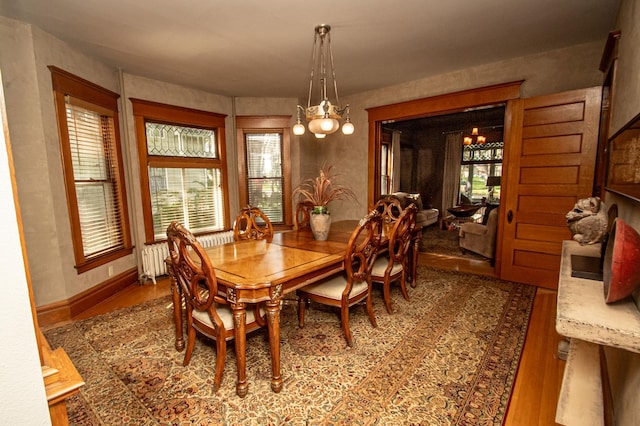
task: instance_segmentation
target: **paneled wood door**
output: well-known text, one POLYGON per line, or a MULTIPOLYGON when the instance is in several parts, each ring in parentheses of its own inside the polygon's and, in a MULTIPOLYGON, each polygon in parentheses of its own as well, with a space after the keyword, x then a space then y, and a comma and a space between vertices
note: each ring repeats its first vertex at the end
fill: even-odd
POLYGON ((601 97, 601 87, 595 87, 556 94, 513 101, 511 118, 507 120, 507 128, 511 128, 509 141, 504 149, 508 167, 503 168, 503 179, 506 196, 501 202, 502 244, 501 257, 499 262, 500 276, 503 279, 557 289, 562 240, 571 238, 565 219, 566 213, 571 210, 578 199, 590 196, 592 192, 597 144, 601 97))

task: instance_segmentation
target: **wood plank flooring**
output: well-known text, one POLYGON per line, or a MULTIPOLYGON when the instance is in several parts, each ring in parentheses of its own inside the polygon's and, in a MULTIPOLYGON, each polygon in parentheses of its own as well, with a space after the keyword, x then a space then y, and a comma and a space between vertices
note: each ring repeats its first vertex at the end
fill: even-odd
MULTIPOLYGON (((555 413, 565 362, 557 358, 558 343, 562 338, 555 333, 556 291, 539 288, 536 294, 529 328, 504 426, 555 425, 555 413)), ((160 279, 155 287, 151 282, 142 286, 132 285, 121 292, 90 309, 74 317, 73 320, 80 320, 119 308, 133 305, 169 294, 170 288, 169 279, 160 279)), ((494 276, 493 269, 488 262, 420 253, 419 264, 427 266, 433 265, 442 268, 483 275, 494 276)))

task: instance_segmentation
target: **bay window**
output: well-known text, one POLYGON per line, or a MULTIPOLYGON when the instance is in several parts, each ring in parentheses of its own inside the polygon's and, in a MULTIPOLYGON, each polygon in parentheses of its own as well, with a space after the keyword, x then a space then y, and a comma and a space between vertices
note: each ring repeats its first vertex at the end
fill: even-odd
POLYGON ((236 121, 237 133, 237 143, 239 170, 239 192, 241 206, 248 205, 260 208, 270 220, 274 226, 291 224, 291 202, 290 198, 291 190, 289 164, 289 116, 261 116, 257 117, 239 116, 236 121))
POLYGON ((129 227, 126 195, 119 133, 117 100, 119 95, 60 69, 50 66, 57 115, 65 185, 76 269, 81 273, 131 253, 132 247, 129 227))
POLYGON ((228 205, 224 142, 224 115, 134 99, 132 100, 140 165, 141 185, 146 243, 166 239, 166 230, 171 221, 179 221, 195 235, 229 229, 228 205))

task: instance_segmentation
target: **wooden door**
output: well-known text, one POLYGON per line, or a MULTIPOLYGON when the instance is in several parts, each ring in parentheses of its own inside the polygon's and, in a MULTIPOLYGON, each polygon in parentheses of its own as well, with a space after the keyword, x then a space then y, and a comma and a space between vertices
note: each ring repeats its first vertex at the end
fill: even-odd
POLYGON ((504 151, 508 166, 503 169, 504 190, 506 194, 502 201, 500 211, 502 230, 502 237, 499 264, 501 278, 508 280, 556 289, 559 271, 562 240, 572 238, 564 217, 577 200, 592 195, 601 98, 601 87, 597 87, 513 101, 511 117, 507 117, 507 129, 510 135, 504 151))

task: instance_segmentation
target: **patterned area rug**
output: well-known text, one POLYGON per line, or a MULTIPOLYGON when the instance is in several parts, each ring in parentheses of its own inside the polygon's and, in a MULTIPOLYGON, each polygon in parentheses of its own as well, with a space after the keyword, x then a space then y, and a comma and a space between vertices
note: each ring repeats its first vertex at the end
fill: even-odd
POLYGON ((410 288, 410 302, 404 301, 397 286, 392 289, 395 314, 387 315, 379 288, 374 289, 374 304, 378 327, 371 326, 363 306, 353 307, 350 315, 355 347, 347 347, 341 332, 338 312, 313 304, 307 312, 305 328, 298 328, 295 302, 286 301, 282 314, 281 345, 283 389, 278 395, 270 390, 270 364, 266 330, 259 330, 247 338, 247 378, 250 392, 244 399, 235 394, 235 358, 232 343, 229 348, 222 386, 217 393, 213 392, 215 348, 211 341, 197 340, 190 366, 182 367, 183 354, 174 349, 174 331, 169 298, 164 298, 49 330, 45 334, 53 348, 64 347, 87 384, 71 399, 68 408, 71 425, 184 425, 188 424, 263 425, 342 425, 347 424, 500 425, 505 415, 525 337, 535 292, 535 287, 476 276, 419 267, 417 288, 410 288))
POLYGON ((459 246, 458 230, 449 231, 440 229, 436 224, 423 229, 422 240, 421 238, 419 249, 422 252, 439 254, 442 255, 488 261, 488 259, 480 255, 468 251, 463 254, 459 246))

